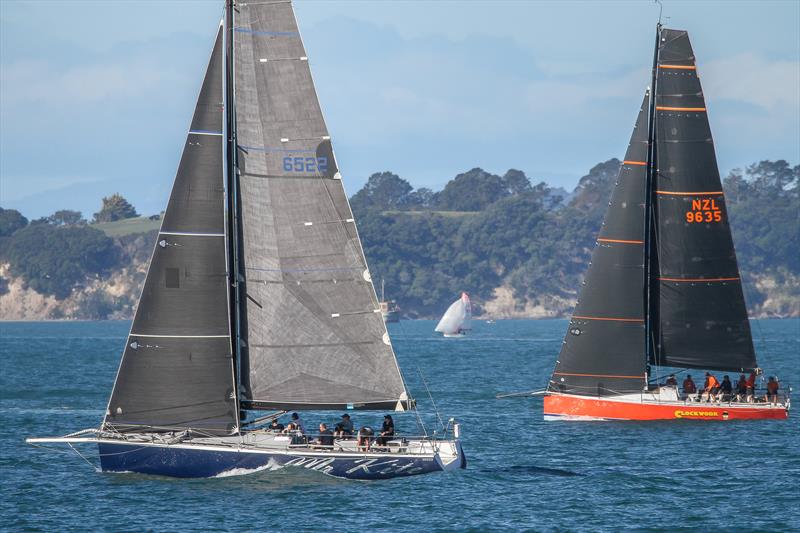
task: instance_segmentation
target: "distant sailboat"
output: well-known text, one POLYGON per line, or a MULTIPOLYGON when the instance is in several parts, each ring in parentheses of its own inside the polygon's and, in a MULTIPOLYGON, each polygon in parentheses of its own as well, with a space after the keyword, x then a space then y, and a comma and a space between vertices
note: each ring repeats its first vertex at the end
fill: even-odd
POLYGON ((790 401, 786 397, 773 403, 736 401, 732 393, 714 403, 696 402, 694 396, 681 396, 674 382, 663 387, 651 382, 653 367, 694 368, 732 372, 758 372, 754 350, 702 88, 697 73, 694 54, 686 31, 667 29, 658 24, 651 88, 645 95, 633 133, 578 300, 544 397, 544 419, 603 419, 626 420, 683 419, 709 420, 787 418, 790 401))
POLYGON ((385 281, 381 278, 381 297, 379 304, 382 316, 385 323, 396 323, 400 321, 400 315, 396 303, 393 301, 386 300, 385 295, 385 281))
POLYGON ((323 117, 290 1, 233 3, 229 0, 214 46, 180 164, 102 426, 55 438, 30 438, 28 443, 96 443, 102 470, 182 477, 209 477, 236 471, 271 470, 288 466, 310 469, 341 478, 381 479, 463 468, 466 464, 459 438, 459 425, 451 421, 440 435, 397 435, 385 441, 339 438, 314 445, 299 433, 281 434, 258 426, 291 410, 413 410, 381 313, 323 117))
POLYGON ((465 332, 470 330, 471 310, 471 303, 468 294, 463 291, 461 297, 452 304, 447 310, 436 327, 434 331, 443 333, 444 337, 459 337, 464 336, 465 332))

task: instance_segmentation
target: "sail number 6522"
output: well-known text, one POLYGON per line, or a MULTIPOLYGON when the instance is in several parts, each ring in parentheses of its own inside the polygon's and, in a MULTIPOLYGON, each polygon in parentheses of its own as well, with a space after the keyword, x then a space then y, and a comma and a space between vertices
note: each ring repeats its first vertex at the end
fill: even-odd
POLYGON ((323 156, 324 157, 283 157, 283 170, 287 172, 294 172, 313 173, 318 171, 324 174, 328 169, 328 158, 323 156))

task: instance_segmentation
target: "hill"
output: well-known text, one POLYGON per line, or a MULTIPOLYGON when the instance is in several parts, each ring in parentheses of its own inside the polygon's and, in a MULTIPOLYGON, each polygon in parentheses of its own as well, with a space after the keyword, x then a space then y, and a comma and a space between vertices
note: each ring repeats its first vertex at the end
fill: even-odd
MULTIPOLYGON (((437 317, 462 290, 469 292, 479 314, 500 318, 565 316, 571 311, 621 163, 614 158, 592 168, 570 193, 539 183, 534 186, 523 172, 513 169, 500 176, 476 168, 455 177, 440 191, 417 189, 392 172, 375 173, 351 200, 373 279, 386 281, 387 295, 396 301, 406 317, 437 317)), ((0 316, 4 319, 85 318, 131 317, 161 220, 137 216, 133 208, 117 195, 103 199, 106 213, 122 203, 127 218, 89 224, 77 212, 63 211, 30 223, 17 211, 0 209, 0 316)), ((753 316, 800 316, 800 197, 800 166, 791 167, 786 161, 763 161, 731 173, 723 182, 749 310, 753 316)))

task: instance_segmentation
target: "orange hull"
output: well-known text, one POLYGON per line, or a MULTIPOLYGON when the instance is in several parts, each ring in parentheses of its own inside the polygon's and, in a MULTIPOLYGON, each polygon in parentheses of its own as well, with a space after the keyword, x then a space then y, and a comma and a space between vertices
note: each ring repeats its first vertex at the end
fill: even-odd
POLYGON ((783 406, 768 406, 762 403, 758 407, 753 404, 724 404, 720 405, 700 402, 666 402, 660 403, 620 401, 607 398, 599 399, 566 395, 547 395, 544 399, 544 414, 546 418, 625 420, 666 420, 679 419, 712 420, 761 419, 788 419, 788 409, 783 406))

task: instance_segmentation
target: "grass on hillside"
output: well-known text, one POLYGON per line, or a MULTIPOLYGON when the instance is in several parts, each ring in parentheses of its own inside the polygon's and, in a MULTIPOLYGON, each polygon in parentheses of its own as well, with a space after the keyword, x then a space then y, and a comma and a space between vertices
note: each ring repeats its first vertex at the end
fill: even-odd
POLYGON ((104 232, 108 237, 119 237, 131 234, 142 233, 146 233, 153 230, 157 230, 160 228, 161 220, 151 220, 147 217, 138 217, 109 222, 93 224, 90 227, 98 229, 104 232))

